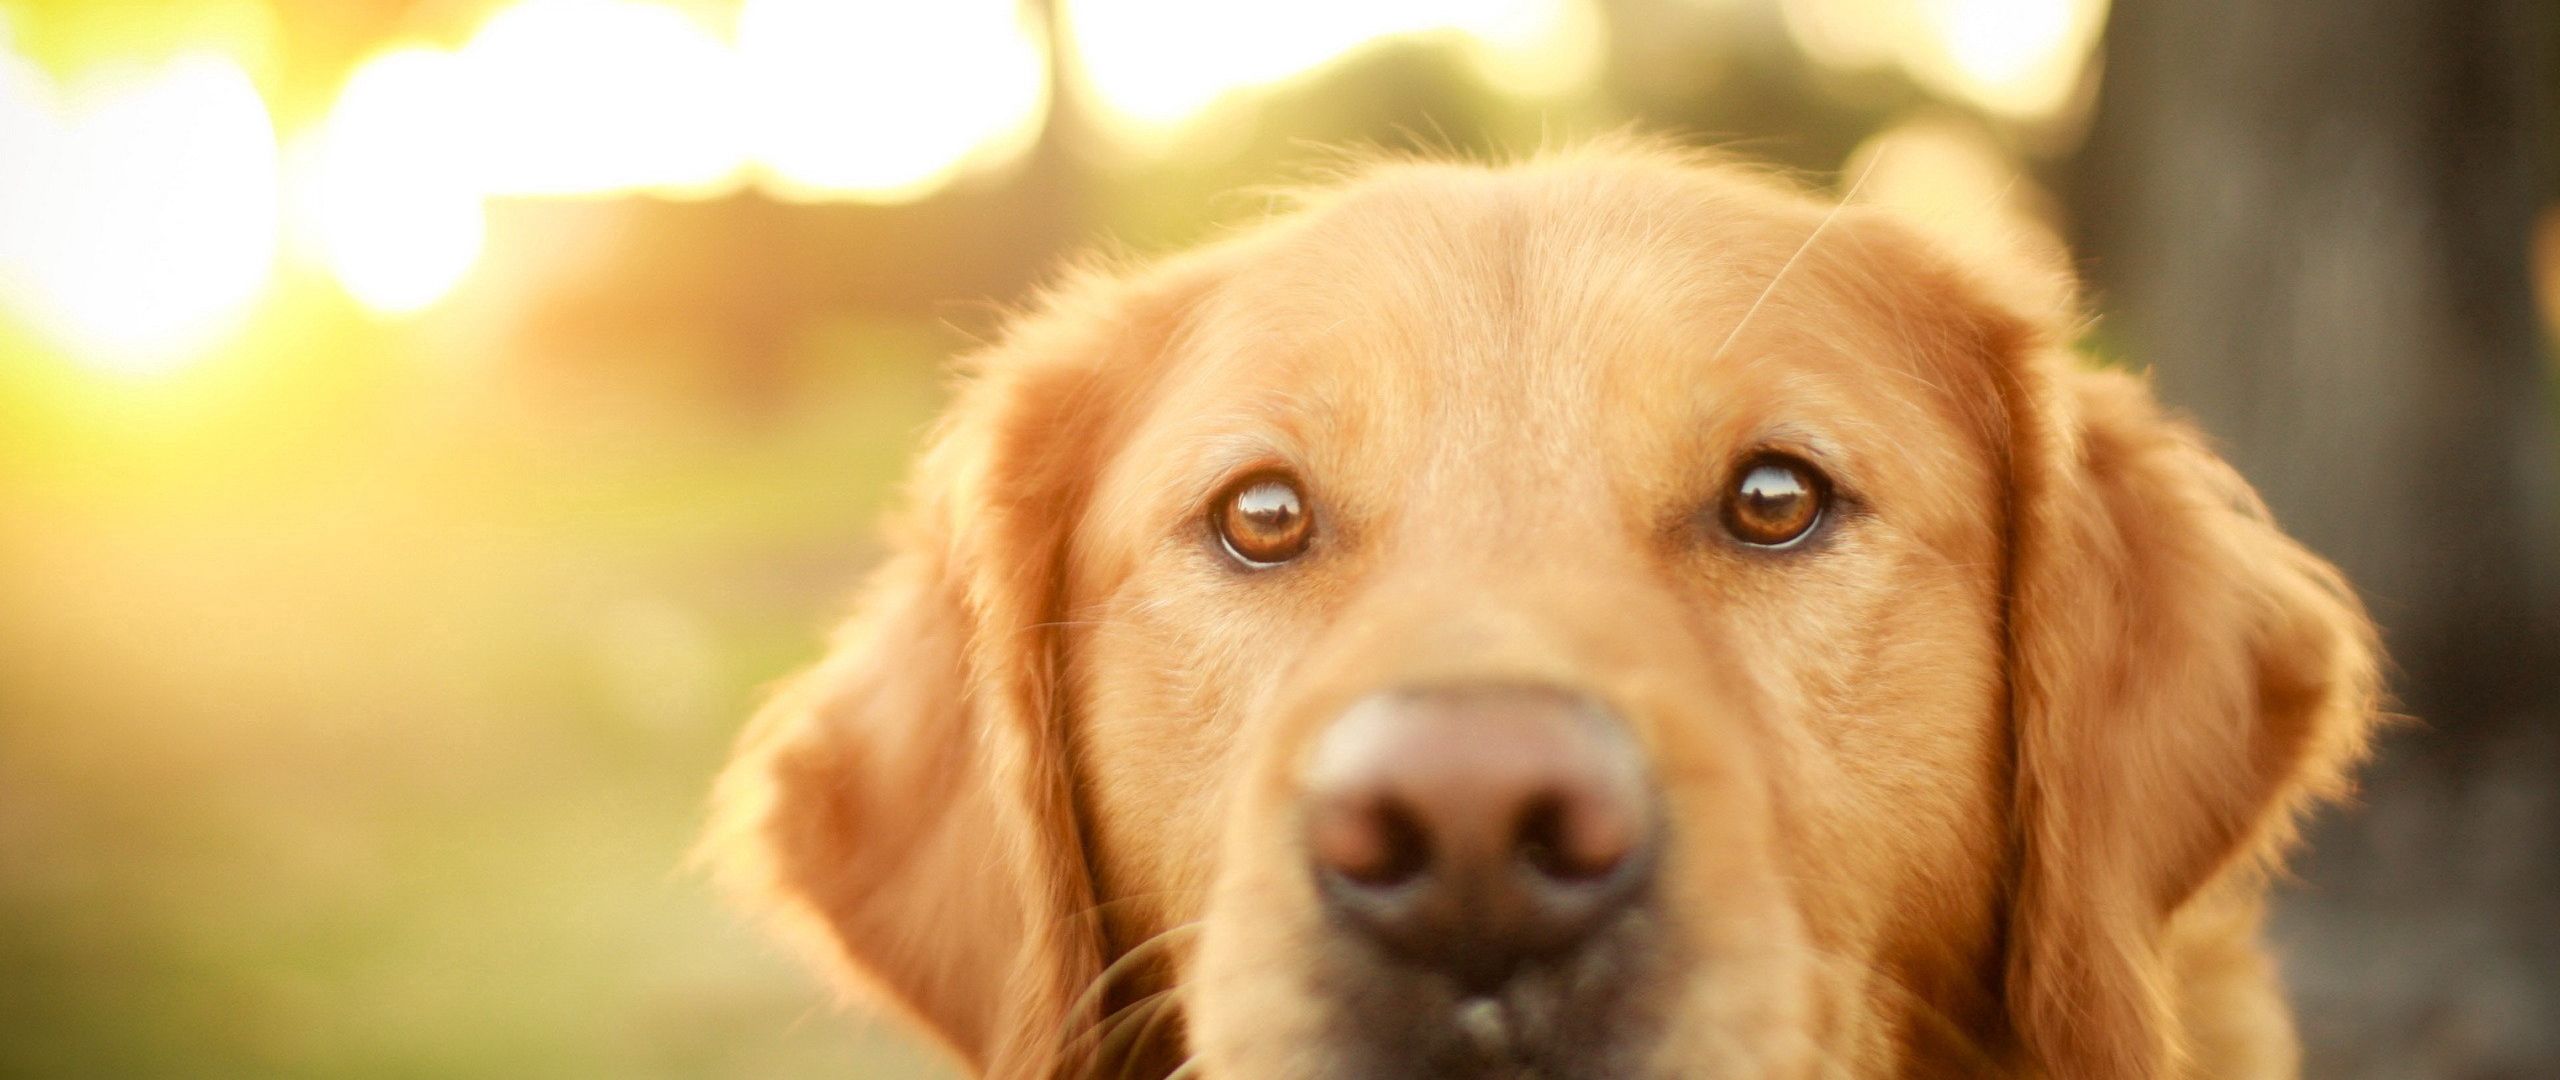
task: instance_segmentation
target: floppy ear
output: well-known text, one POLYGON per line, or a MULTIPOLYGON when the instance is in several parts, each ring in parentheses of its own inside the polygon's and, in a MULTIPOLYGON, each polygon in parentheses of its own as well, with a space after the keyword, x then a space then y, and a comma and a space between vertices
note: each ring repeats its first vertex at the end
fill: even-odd
POLYGON ((917 470, 911 526, 824 661, 792 682, 752 723, 718 786, 707 852, 734 886, 773 907, 837 959, 850 987, 908 1015, 982 1075, 1007 1078, 1067 1075, 1082 993, 1101 970, 1092 889, 1079 834, 1065 717, 1055 701, 1062 569, 1090 479, 1147 387, 1188 295, 1183 277, 1170 270, 1133 284, 1090 280, 1062 292, 980 358, 917 470))
POLYGON ((2171 917, 2225 874, 2257 875, 2279 855, 2307 803, 2342 793, 2376 711, 2377 680, 2374 632, 2339 574, 2280 533, 2251 489, 2184 424, 2164 416, 2145 384, 2123 373, 2084 369, 2021 320, 1992 335, 2007 411, 2011 477, 2009 664, 2021 854, 2007 974, 2011 1015, 2027 1051, 2047 1075, 2085 1080, 2132 1080, 2172 1075, 2186 1054, 2163 945, 2171 917))
POLYGON ((2379 690, 2374 631, 2339 573, 2277 531, 2252 489, 2185 424, 2164 414, 2144 382, 2121 372, 2084 368, 2060 341, 2070 287, 2017 261, 1952 260, 1894 222, 1852 211, 1842 222, 1869 254, 1893 259, 1906 333, 1947 355, 1946 385, 1975 387, 1968 397, 1997 404, 1978 419, 2008 473, 2007 674, 2014 754, 2015 889, 2011 898, 2005 990, 2013 1030, 2037 1075, 2076 1080, 2147 1080, 2174 1075, 2187 1055, 2167 944, 2174 918, 2231 886, 2245 895, 2291 840, 2297 816, 2312 802, 2342 794, 2374 720, 2379 690))

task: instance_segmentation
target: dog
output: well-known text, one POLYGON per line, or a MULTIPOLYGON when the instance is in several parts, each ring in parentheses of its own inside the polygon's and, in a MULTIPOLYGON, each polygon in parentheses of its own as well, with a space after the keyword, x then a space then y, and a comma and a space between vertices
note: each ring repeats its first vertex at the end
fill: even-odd
POLYGON ((905 529, 830 653, 754 720, 719 784, 708 848, 730 881, 807 941, 856 993, 927 1031, 976 1076, 1297 1078, 2285 1077, 2298 1071, 2296 1039, 2259 931, 2267 883, 2308 807, 2343 795, 2378 712, 2375 634, 2341 576, 2279 532, 2249 487, 2132 375, 2080 364, 2067 345, 2077 319, 2046 272, 1952 251, 1875 207, 1833 204, 1709 155, 1618 141, 1498 167, 1409 160, 1364 167, 1261 226, 1150 267, 1078 274, 977 355, 917 467, 905 529))

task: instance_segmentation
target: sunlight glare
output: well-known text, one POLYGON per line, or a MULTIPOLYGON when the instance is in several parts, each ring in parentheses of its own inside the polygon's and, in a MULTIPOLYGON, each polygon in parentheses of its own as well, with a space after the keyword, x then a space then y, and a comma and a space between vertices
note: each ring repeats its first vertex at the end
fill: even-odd
POLYGON ((1896 63, 1923 85, 1953 100, 1968 102, 1994 114, 2017 120, 2042 120, 2064 113, 2082 88, 2082 81, 2105 20, 2107 0, 1784 0, 1781 10, 1790 33, 1812 58, 1826 66, 1854 70, 1896 63))
POLYGON ((1791 38, 1817 65, 1850 71, 1894 63, 1901 45, 1912 37, 1914 12, 1908 0, 1780 0, 1780 13, 1791 38))
MULTIPOLYGON (((1367 44, 1390 38, 1453 31, 1491 54, 1490 72, 1517 70, 1520 57, 1565 32, 1596 23, 1596 10, 1565 0, 1305 0, 1295 4, 1240 7, 1185 0, 1066 0, 1067 22, 1084 83, 1108 117, 1128 136, 1160 135, 1182 125, 1231 92, 1273 84, 1320 67, 1367 44)), ((1557 79, 1581 78, 1597 60, 1598 36, 1594 31, 1570 53, 1588 52, 1590 60, 1556 63, 1557 79)))
POLYGON ((471 123, 478 135, 482 190, 492 195, 591 195, 641 191, 678 196, 719 194, 734 182, 744 164, 735 54, 719 36, 676 7, 633 0, 524 0, 494 14, 461 50, 471 123))
POLYGON ((1043 32, 1026 20, 1015 0, 852 0, 748 0, 739 17, 737 44, 743 68, 753 152, 777 192, 787 197, 842 195, 874 201, 897 201, 921 196, 968 166, 1011 157, 1031 145, 1047 108, 1047 65, 1043 32))
POLYGON ((367 307, 386 314, 409 313, 433 304, 455 286, 478 259, 485 238, 484 208, 471 166, 469 135, 449 106, 460 94, 458 63, 450 53, 415 47, 387 51, 364 62, 348 80, 319 134, 310 185, 303 198, 323 260, 348 292, 367 307))
POLYGON ((191 52, 150 68, 107 71, 66 88, 56 102, 31 108, 21 100, 35 84, 22 73, 10 76, 3 125, 10 141, 1 189, 15 209, 8 227, 8 298, 35 324, 101 370, 139 376, 173 372, 234 326, 264 289, 276 255, 279 206, 276 140, 266 104, 244 70, 227 56, 191 52))
POLYGON ((24 291, 20 282, 34 271, 32 245, 42 208, 36 200, 42 188, 36 165, 46 159, 59 127, 57 92, 44 71, 11 50, 7 9, 0 9, 0 301, 24 291))
POLYGON ((2103 0, 1925 0, 1921 10, 1932 27, 1944 64, 1931 65, 1949 88, 1996 112, 2025 116, 2042 115, 2061 107, 2077 87, 2081 71, 2104 25, 2103 0))
POLYGON ((1471 17, 1465 25, 1472 57, 1489 85, 1508 93, 1526 97, 1551 97, 1575 91, 1596 79, 1606 58, 1606 31, 1598 0, 1563 0, 1541 3, 1514 1, 1460 9, 1471 17))

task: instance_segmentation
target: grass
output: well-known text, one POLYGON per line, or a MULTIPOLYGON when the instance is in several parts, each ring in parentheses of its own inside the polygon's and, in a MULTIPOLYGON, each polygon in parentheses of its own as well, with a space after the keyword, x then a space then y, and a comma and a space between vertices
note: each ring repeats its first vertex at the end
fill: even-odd
POLYGON ((225 418, 187 439, 120 445, 111 424, 63 424, 0 485, 0 894, 0 1077, 936 1076, 932 1061, 897 1034, 831 1011, 820 983, 742 924, 682 862, 727 743, 766 685, 811 657, 874 548, 872 526, 942 390, 933 362, 949 344, 928 330, 846 328, 777 412, 705 410, 682 385, 602 404, 526 394, 479 403, 428 392, 344 394, 368 419, 297 436, 254 414, 225 418))

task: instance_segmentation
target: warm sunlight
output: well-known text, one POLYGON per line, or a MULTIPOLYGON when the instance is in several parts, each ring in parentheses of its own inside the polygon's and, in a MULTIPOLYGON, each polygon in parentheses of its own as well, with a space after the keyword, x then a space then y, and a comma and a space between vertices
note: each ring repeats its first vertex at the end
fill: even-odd
POLYGON ((2025 117, 2046 115, 2064 106, 2079 87, 2081 73, 2104 22, 2105 0, 1923 0, 1920 11, 1935 30, 1945 64, 1923 64, 1924 78, 1933 73, 1946 87, 1996 112, 2025 117))
POLYGON ((1928 87, 2001 116, 2033 122, 2065 112, 2082 88, 2083 77, 2106 15, 2106 0, 1783 0, 1782 11, 1791 34, 1818 62, 1850 69, 1895 63, 1928 87))
POLYGON ((1523 64, 1521 55, 1562 39, 1597 57, 1596 17, 1583 5, 1561 0, 1317 0, 1245 10, 1184 0, 1067 0, 1066 17, 1085 83, 1106 113, 1127 135, 1155 135, 1177 128, 1229 92, 1274 83, 1318 67, 1365 44, 1390 37, 1448 31, 1460 33, 1496 58, 1493 70, 1560 70, 1567 78, 1588 68, 1589 60, 1547 65, 1523 64))
POLYGON ((1029 145, 1047 105, 1047 67, 1041 30, 1026 23, 1014 0, 941 0, 929 4, 888 0, 748 0, 739 15, 737 41, 747 97, 744 119, 755 155, 774 190, 788 197, 848 196, 873 201, 901 201, 922 195, 973 162, 1001 159, 1029 145))
POLYGON ((19 290, 21 278, 33 269, 25 265, 31 231, 40 217, 35 199, 40 182, 34 164, 40 156, 37 149, 49 144, 55 127, 56 91, 43 70, 13 52, 9 11, 0 8, 0 146, 13 149, 7 161, 0 161, 0 302, 19 290))
POLYGON ((1546 97, 1566 94, 1582 88, 1598 75, 1606 54, 1606 29, 1599 0, 1553 0, 1549 2, 1510 1, 1461 10, 1470 17, 1464 25, 1471 57, 1493 88, 1520 97, 1546 97))
MULTIPOLYGON (((313 128, 296 134, 287 198, 300 256, 318 261, 356 301, 381 314, 413 313, 445 298, 483 257, 487 199, 720 194, 749 181, 780 198, 897 202, 923 197, 965 172, 1011 161, 1034 142, 1050 106, 1047 29, 1015 1, 744 0, 731 27, 693 7, 653 0, 523 0, 494 8, 456 50, 396 44, 359 63, 313 128)), ((0 178, 0 274, 28 318, 103 366, 132 372, 171 369, 199 352, 261 295, 275 254, 280 208, 276 140, 263 99, 235 60, 200 52, 147 69, 103 69, 62 91, 32 62, 12 60, 0 74, 0 133, 13 153, 0 178)), ((1173 0, 1069 0, 1079 67, 1109 125, 1126 134, 1164 136, 1231 91, 1283 81, 1371 42, 1402 35, 1451 34, 1495 90, 1521 97, 1564 92, 1589 81, 1602 55, 1602 23, 1594 0, 1319 0, 1239 27, 1237 9, 1173 0)))
POLYGON ((716 194, 737 179, 744 158, 734 54, 718 34, 676 7, 630 0, 527 0, 494 14, 461 51, 466 95, 456 102, 475 126, 485 192, 512 195, 584 195, 637 191, 683 196, 716 194))
POLYGON ((348 80, 317 139, 301 203, 322 258, 349 293, 368 307, 387 314, 415 311, 441 299, 468 271, 482 250, 485 222, 469 131, 449 106, 462 91, 452 54, 411 46, 383 53, 363 63, 348 80))
MULTIPOLYGON (((1011 161, 1033 142, 1050 107, 1047 28, 1015 1, 743 0, 732 21, 668 0, 520 0, 493 8, 454 52, 421 45, 386 46, 356 67, 314 127, 298 134, 287 198, 300 245, 362 305, 384 315, 420 311, 449 295, 483 257, 487 199, 717 195, 749 182, 780 198, 898 202, 924 197, 965 172, 1011 161)), ((0 175, 0 282, 28 319, 105 369, 142 372, 174 368, 212 342, 261 295, 275 254, 279 208, 276 141, 264 100, 235 60, 204 51, 146 68, 97 68, 62 89, 30 61, 0 68, 0 136, 14 152, 0 175)), ((1460 48, 1492 89, 1518 98, 1567 93, 1590 82, 1603 56, 1605 27, 1595 0, 1311 0, 1283 12, 1170 0, 1064 0, 1070 55, 1105 128, 1140 145, 1161 145, 1224 96, 1294 78, 1381 39, 1438 35, 1460 48)), ((2105 0, 1784 0, 1786 24, 1817 60, 1845 67, 1897 64, 1926 85, 1999 115, 2032 120, 2056 114, 2077 93, 2105 0)))
POLYGON ((1041 35, 1009 0, 967 0, 927 4, 814 0, 748 0, 737 12, 734 42, 675 6, 629 0, 526 0, 495 14, 461 52, 484 192, 493 195, 578 196, 632 192, 688 197, 725 192, 756 166, 759 181, 783 197, 900 201, 924 195, 970 164, 1003 157, 1028 145, 1046 109, 1046 67, 1041 35))
POLYGON ((265 102, 245 72, 230 58, 190 53, 148 68, 109 69, 48 95, 31 65, 12 63, 0 115, 11 151, 0 188, 13 212, 7 225, 10 294, 30 322, 62 340, 79 358, 105 371, 141 375, 173 370, 237 322, 266 285, 275 255, 279 209, 276 141, 265 102))

